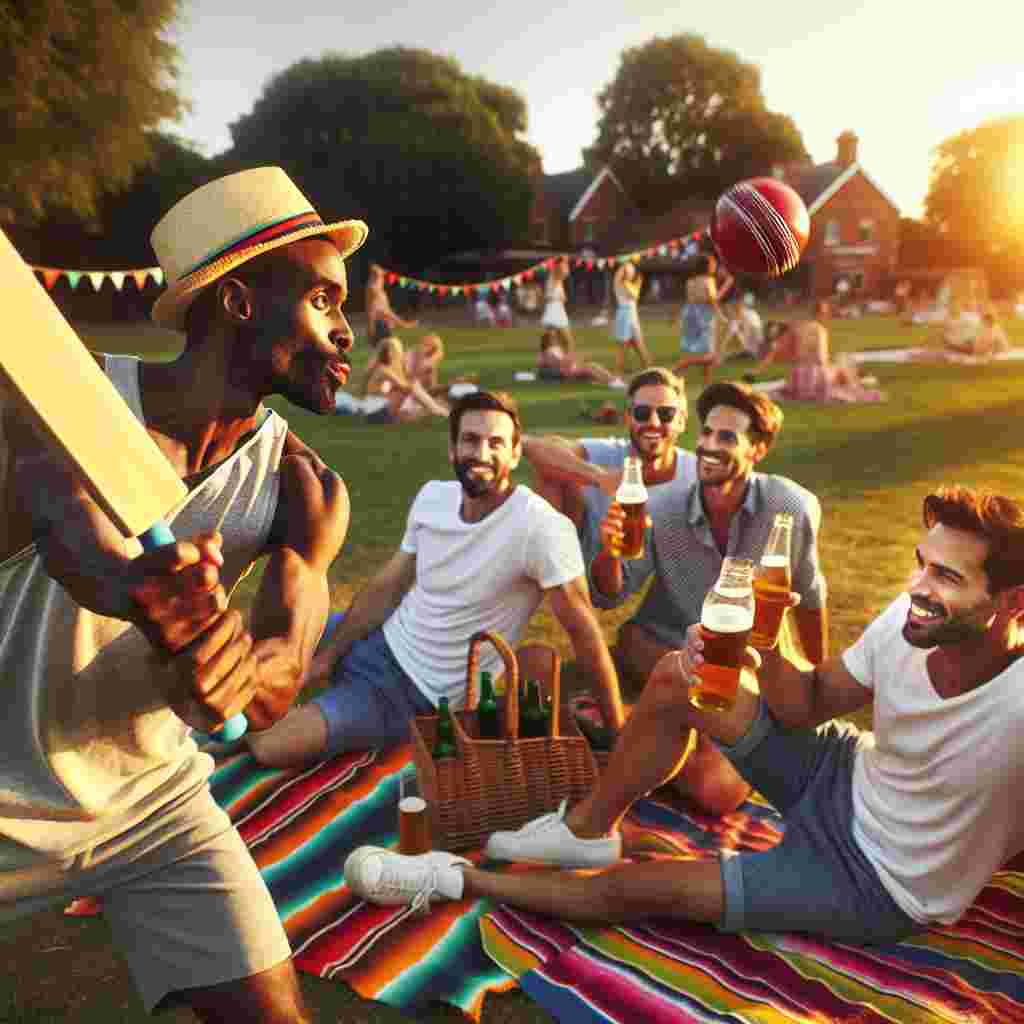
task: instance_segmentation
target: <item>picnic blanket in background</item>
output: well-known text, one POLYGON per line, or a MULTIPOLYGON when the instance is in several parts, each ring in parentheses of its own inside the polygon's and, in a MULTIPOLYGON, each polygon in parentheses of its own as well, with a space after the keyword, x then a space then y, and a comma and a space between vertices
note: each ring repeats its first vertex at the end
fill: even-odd
MULTIPOLYGON (((412 771, 410 749, 405 746, 386 753, 370 751, 342 755, 303 770, 261 769, 248 754, 236 754, 221 761, 210 782, 215 797, 232 817, 266 879, 292 944, 297 968, 321 977, 342 979, 362 995, 410 1012, 434 999, 451 1003, 478 1020, 486 992, 520 987, 560 1022, 692 1022, 900 1024, 988 1024, 1024 1022, 1024 874, 1001 871, 958 925, 889 947, 856 947, 785 934, 724 935, 711 926, 655 921, 632 927, 581 927, 479 901, 439 903, 424 917, 407 909, 370 906, 354 898, 343 882, 342 867, 348 851, 364 843, 395 847, 400 771, 412 771)), ((657 799, 639 801, 624 824, 624 842, 629 856, 710 858, 720 849, 768 849, 782 838, 782 819, 763 801, 749 801, 737 812, 714 820, 657 799)))

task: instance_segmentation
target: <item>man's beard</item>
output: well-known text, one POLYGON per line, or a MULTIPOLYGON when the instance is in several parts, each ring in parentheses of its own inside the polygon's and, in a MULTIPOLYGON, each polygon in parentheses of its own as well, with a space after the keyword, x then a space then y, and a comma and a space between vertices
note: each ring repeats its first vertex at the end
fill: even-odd
POLYGON ((506 478, 494 464, 472 460, 457 460, 453 467, 455 475, 467 495, 472 498, 478 498, 485 497, 500 490, 503 482, 506 478), (473 475, 470 471, 477 468, 485 468, 491 470, 491 477, 480 477, 473 475))
POLYGON ((919 649, 931 649, 939 646, 952 647, 977 639, 986 632, 987 626, 984 622, 977 620, 972 613, 962 613, 958 615, 949 615, 942 606, 934 603, 915 599, 914 603, 946 616, 929 626, 915 626, 908 621, 903 625, 902 634, 907 643, 919 649))

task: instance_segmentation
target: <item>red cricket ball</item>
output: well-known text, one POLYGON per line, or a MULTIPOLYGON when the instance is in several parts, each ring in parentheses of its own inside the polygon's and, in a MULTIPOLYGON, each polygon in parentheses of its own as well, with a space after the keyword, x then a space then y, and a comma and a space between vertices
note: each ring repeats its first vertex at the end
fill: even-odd
POLYGON ((771 277, 778 277, 795 268, 807 243, 810 227, 808 211, 800 196, 789 186, 775 178, 759 177, 742 181, 729 188, 717 201, 710 228, 710 234, 721 261, 732 271, 771 277))

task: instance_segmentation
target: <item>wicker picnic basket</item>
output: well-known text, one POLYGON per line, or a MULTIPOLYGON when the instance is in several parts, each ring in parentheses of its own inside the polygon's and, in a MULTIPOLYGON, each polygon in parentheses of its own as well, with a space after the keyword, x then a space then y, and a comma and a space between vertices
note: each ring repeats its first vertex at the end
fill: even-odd
POLYGON ((553 713, 547 737, 519 739, 519 664, 515 654, 499 634, 479 631, 470 641, 467 665, 467 695, 465 709, 452 714, 458 757, 433 761, 432 752, 437 730, 437 715, 415 717, 410 724, 413 756, 421 795, 427 802, 434 848, 453 851, 482 847, 491 831, 517 828, 539 815, 554 810, 565 797, 573 801, 584 797, 597 778, 597 768, 589 745, 570 714, 559 703, 559 654, 547 645, 530 645, 533 666, 546 661, 546 670, 538 672, 557 714, 553 713), (504 737, 497 740, 480 739, 476 711, 479 698, 478 662, 480 644, 485 641, 492 643, 504 662, 505 696, 499 699, 499 711, 504 723, 504 737))

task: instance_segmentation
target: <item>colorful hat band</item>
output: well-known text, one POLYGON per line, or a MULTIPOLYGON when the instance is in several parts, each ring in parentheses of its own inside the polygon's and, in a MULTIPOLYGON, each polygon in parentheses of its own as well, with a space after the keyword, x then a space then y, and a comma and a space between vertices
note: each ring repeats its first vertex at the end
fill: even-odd
POLYGON ((214 252, 181 274, 177 281, 183 280, 209 264, 232 254, 282 237, 311 226, 323 226, 323 220, 313 211, 308 211, 270 224, 261 226, 214 252))

